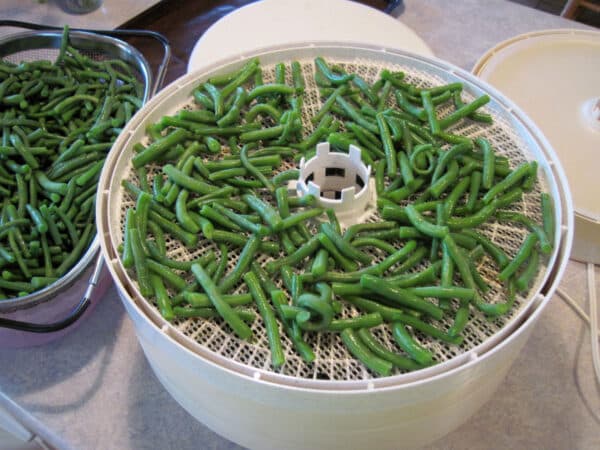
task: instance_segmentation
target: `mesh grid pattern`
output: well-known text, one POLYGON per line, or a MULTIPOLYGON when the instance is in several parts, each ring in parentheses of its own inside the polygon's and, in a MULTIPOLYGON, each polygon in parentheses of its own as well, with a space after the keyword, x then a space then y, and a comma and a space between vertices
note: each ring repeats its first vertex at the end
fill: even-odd
MULTIPOLYGON (((310 333, 305 336, 307 342, 315 350, 316 359, 313 364, 307 365, 294 350, 293 345, 281 328, 280 333, 287 362, 278 372, 289 376, 308 379, 347 380, 363 380, 373 378, 373 374, 349 354, 338 335, 333 333, 310 333)), ((172 324, 186 336, 216 353, 239 363, 271 372, 269 347, 265 329, 260 318, 251 324, 256 340, 251 343, 238 339, 222 320, 216 319, 177 319, 172 324)), ((530 302, 528 296, 518 296, 513 309, 506 315, 492 321, 473 309, 469 323, 463 332, 464 340, 460 346, 449 345, 431 338, 419 332, 412 333, 420 344, 433 352, 438 363, 447 361, 481 344, 494 335, 515 317, 530 302)), ((527 146, 507 121, 488 108, 494 117, 494 124, 485 127, 471 122, 454 126, 448 131, 470 137, 486 137, 498 153, 511 159, 511 168, 528 159, 527 146)), ((528 232, 526 228, 508 222, 482 225, 478 230, 498 245, 511 257, 515 255, 528 232)), ((312 75, 316 69, 312 60, 300 60, 306 84, 302 117, 305 135, 310 134, 314 127, 309 119, 320 110, 322 101, 312 75)), ((478 262, 478 269, 490 286, 483 300, 490 303, 505 302, 505 293, 500 284, 494 279, 498 270, 487 255, 478 262)), ((219 257, 218 245, 213 242, 203 239, 193 251, 180 245, 178 241, 167 240, 168 257, 180 260, 192 260, 211 250, 219 257)), ((338 64, 349 73, 355 73, 372 84, 383 67, 376 61, 366 60, 338 61, 327 58, 328 63, 338 64)), ((409 66, 392 66, 385 64, 388 70, 405 72, 407 82, 426 87, 444 84, 449 81, 409 66)), ((539 223, 541 219, 539 195, 543 188, 541 179, 532 191, 514 209, 539 223)), ((372 330, 379 341, 392 351, 401 352, 395 343, 389 327, 381 326, 372 330)), ((121 231, 126 209, 134 204, 132 198, 125 192, 121 208, 121 231)), ((274 80, 274 66, 262 65, 264 81, 268 82, 274 80)), ((236 263, 239 252, 230 247, 228 271, 232 270, 236 263)), ((341 317, 349 317, 359 314, 358 309, 345 304, 341 317)), ((446 331, 451 325, 453 317, 448 317, 435 324, 446 331)), ((535 290, 547 267, 541 264, 536 283, 532 285, 530 292, 535 290)), ((139 181, 133 169, 122 176, 135 184, 139 181)), ((381 261, 385 255, 382 251, 370 250, 375 262, 381 261)), ((375 210, 366 220, 372 222, 382 220, 375 210)), ((196 109, 190 97, 189 103, 180 105, 178 109, 196 109)), ((278 170, 284 170, 297 166, 288 160, 278 170)), ((150 178, 159 172, 159 167, 148 172, 150 178)), ((270 257, 263 255, 260 261, 265 263, 270 257)), ((122 233, 115 240, 122 243, 122 233)), ((468 101, 474 99, 466 95, 463 100, 468 101)), ((414 271, 422 270, 424 266, 417 266, 414 271)), ((242 292, 242 288, 238 285, 235 291, 242 292)), ((441 115, 448 111, 440 108, 441 115)), ((288 83, 292 81, 288 72, 288 83)), ((192 281, 188 273, 188 281, 192 281)), ((403 372, 397 369, 395 373, 403 372)))

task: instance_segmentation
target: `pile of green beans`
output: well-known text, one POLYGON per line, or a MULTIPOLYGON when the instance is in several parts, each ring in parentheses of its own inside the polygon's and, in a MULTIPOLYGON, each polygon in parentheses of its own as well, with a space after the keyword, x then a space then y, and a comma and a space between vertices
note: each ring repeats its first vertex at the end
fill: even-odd
POLYGON ((97 182, 106 155, 119 132, 133 114, 140 108, 143 86, 128 65, 119 60, 94 61, 73 48, 69 41, 69 30, 64 28, 59 56, 55 62, 40 60, 15 64, 4 60, 0 61, 0 191, 2 198, 0 221, 0 299, 12 298, 33 293, 60 279, 82 256, 95 236, 94 207, 97 182))
POLYGON ((541 194, 542 224, 514 211, 525 195, 533 195, 537 180, 537 163, 526 161, 515 167, 483 137, 473 139, 452 133, 453 126, 475 121, 486 128, 493 118, 479 109, 489 101, 487 94, 465 103, 460 82, 434 87, 409 84, 402 73, 383 70, 372 84, 319 57, 314 60, 314 77, 323 105, 308 123, 303 123, 303 102, 307 84, 299 62, 276 64, 273 81, 265 82, 260 62, 253 58, 235 72, 215 76, 199 84, 192 93, 196 106, 165 117, 148 126, 149 143, 136 145, 132 164, 138 183, 122 182, 132 201, 127 211, 121 251, 123 265, 135 275, 141 294, 154 301, 166 320, 220 317, 239 339, 253 341, 253 320, 260 315, 269 341, 272 367, 277 370, 285 364, 282 335, 307 364, 316 360, 310 337, 317 333, 337 333, 348 351, 374 374, 382 376, 436 364, 435 352, 420 343, 421 337, 460 347, 469 318, 478 312, 493 319, 509 312, 519 292, 527 292, 543 258, 551 252, 554 232, 552 202, 548 194, 541 194), (315 143, 324 141, 343 153, 352 144, 361 148, 363 160, 374 166, 378 213, 375 221, 341 228, 333 211, 317 207, 315 198, 288 191, 287 181, 299 177, 294 162, 314 154, 315 143), (503 220, 528 232, 517 254, 509 254, 485 235, 485 225, 503 220), (484 260, 497 271, 496 285, 505 288, 504 303, 485 301, 491 287, 477 268, 484 260), (199 257, 191 262, 169 257, 170 240, 199 257), (377 338, 385 326, 397 345, 391 349, 377 338))

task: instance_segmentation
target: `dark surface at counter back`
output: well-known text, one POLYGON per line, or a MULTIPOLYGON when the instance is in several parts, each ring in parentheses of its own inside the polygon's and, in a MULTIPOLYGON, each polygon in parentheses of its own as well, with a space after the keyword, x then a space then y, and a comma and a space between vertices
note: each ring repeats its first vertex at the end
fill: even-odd
MULTIPOLYGON (((172 55, 165 79, 165 85, 185 74, 189 57, 195 44, 210 26, 226 15, 239 8, 252 3, 257 0, 219 0, 197 1, 164 0, 147 11, 124 24, 121 28, 146 29, 162 33, 169 41, 172 48, 172 55)), ((153 48, 154 43, 139 39, 128 40, 143 52, 154 67, 160 62, 159 57, 160 53, 153 48)), ((402 2, 379 0, 370 0, 358 2, 383 11, 402 2)))

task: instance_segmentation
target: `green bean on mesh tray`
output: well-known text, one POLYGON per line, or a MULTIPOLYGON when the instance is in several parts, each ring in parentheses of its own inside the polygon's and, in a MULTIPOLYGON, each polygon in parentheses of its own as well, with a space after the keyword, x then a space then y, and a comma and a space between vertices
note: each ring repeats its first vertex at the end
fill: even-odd
POLYGON ((39 290, 59 279, 78 261, 94 238, 94 206, 97 182, 106 154, 123 126, 140 107, 144 88, 127 65, 119 60, 94 61, 73 48, 69 41, 69 28, 64 28, 59 56, 55 62, 39 60, 15 64, 5 60, 0 61, 0 192, 3 199, 0 216, 0 299, 26 295, 39 290))
POLYGON ((515 167, 482 136, 475 140, 451 132, 453 125, 476 121, 483 127, 490 126, 490 115, 480 110, 489 100, 487 94, 465 103, 460 83, 429 87, 410 84, 402 73, 383 70, 372 84, 319 57, 315 61, 314 77, 323 105, 308 123, 303 123, 303 97, 307 88, 297 61, 278 64, 274 82, 263 83, 261 63, 253 58, 235 72, 213 77, 195 87, 192 96, 196 107, 164 117, 149 126, 149 143, 136 145, 133 167, 153 175, 153 186, 123 183, 137 205, 128 209, 122 252, 145 295, 155 299, 166 320, 188 320, 197 307, 190 299, 203 295, 215 313, 204 317, 220 317, 240 339, 252 341, 253 333, 243 319, 243 310, 225 299, 250 293, 264 325, 271 350, 272 369, 278 370, 285 362, 280 339, 287 339, 307 364, 316 358, 310 343, 311 333, 338 333, 347 350, 375 375, 418 369, 436 363, 434 353, 420 343, 415 334, 458 347, 463 341, 462 331, 476 311, 492 319, 509 312, 519 291, 528 291, 542 260, 550 252, 554 229, 549 195, 543 194, 543 224, 539 225, 513 210, 536 183, 537 163, 526 161, 515 167), (351 143, 360 146, 364 160, 376 168, 378 220, 341 229, 334 213, 315 206, 315 198, 287 193, 286 182, 299 174, 292 168, 301 156, 312 157, 316 142, 327 141, 338 151, 346 152, 351 143), (483 227, 496 221, 509 221, 530 233, 514 256, 488 238, 483 227), (190 267, 169 258, 164 242, 166 235, 188 248, 190 256, 202 246, 214 247, 227 261, 196 262, 190 267), (171 305, 165 307, 164 291, 153 292, 150 275, 162 274, 149 262, 160 262, 171 305), (373 327, 387 327, 398 347, 390 348, 379 341, 373 327), (503 291, 501 303, 486 297, 492 280, 503 291), (477 269, 483 257, 496 269, 495 279, 477 269), (139 208, 141 195, 147 197, 147 208, 139 208))

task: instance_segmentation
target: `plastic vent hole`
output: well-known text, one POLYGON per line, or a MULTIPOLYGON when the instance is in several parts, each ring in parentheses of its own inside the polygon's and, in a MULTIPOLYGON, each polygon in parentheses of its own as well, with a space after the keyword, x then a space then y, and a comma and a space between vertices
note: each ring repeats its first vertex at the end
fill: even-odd
POLYGON ((328 177, 334 177, 332 176, 340 177, 344 178, 346 172, 344 168, 336 167, 327 167, 325 170, 325 176, 328 177))
POLYGON ((365 183, 361 177, 357 174, 355 178, 355 182, 359 189, 359 190, 363 188, 365 185, 365 183))

